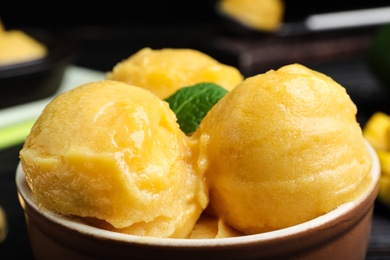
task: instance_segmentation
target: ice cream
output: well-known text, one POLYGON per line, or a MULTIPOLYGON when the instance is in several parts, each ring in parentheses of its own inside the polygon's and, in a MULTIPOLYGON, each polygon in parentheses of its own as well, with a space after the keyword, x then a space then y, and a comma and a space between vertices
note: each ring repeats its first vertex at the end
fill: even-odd
POLYGON ((166 103, 147 90, 118 81, 104 80, 86 84, 59 95, 48 104, 32 128, 20 153, 21 163, 37 204, 44 210, 52 210, 68 216, 78 216, 97 226, 120 232, 144 236, 167 237, 187 237, 208 202, 208 194, 203 177, 196 172, 193 166, 193 159, 187 136, 179 129, 175 115, 166 103))
POLYGON ((275 31, 279 28, 283 21, 285 8, 284 2, 281 0, 219 0, 217 3, 218 11, 223 15, 247 27, 252 29, 266 32, 267 31, 275 31))
POLYGON ((6 65, 30 61, 42 58, 47 55, 47 47, 42 43, 28 34, 23 31, 19 30, 5 30, 2 25, 0 20, 0 65, 6 65))
POLYGON ((329 77, 298 64, 292 64, 261 74, 247 78, 219 101, 203 119, 193 137, 200 141, 200 160, 205 170, 210 192, 210 210, 228 225, 246 234, 252 234, 289 227, 312 219, 331 211, 343 203, 355 200, 365 191, 370 182, 370 171, 372 162, 360 127, 356 119, 357 109, 344 88, 329 77))
POLYGON ((128 58, 116 64, 111 71, 107 73, 107 79, 122 81, 130 84, 148 89, 162 99, 167 98, 181 88, 194 85, 198 83, 209 82, 215 83, 228 90, 232 89, 237 85, 242 82, 243 76, 237 68, 223 64, 204 53, 193 49, 169 48, 159 49, 143 48, 128 58))
POLYGON ((36 201, 43 210, 52 210, 65 215, 79 217, 84 221, 101 228, 119 232, 143 236, 193 238, 218 238, 260 233, 292 226, 313 219, 361 196, 371 183, 370 173, 372 161, 356 117, 357 109, 344 88, 330 77, 298 64, 291 64, 244 80, 225 95, 208 112, 195 132, 187 137, 180 129, 175 115, 167 103, 147 89, 120 81, 106 80, 85 84, 58 96, 49 103, 31 130, 20 153, 21 164, 36 201))

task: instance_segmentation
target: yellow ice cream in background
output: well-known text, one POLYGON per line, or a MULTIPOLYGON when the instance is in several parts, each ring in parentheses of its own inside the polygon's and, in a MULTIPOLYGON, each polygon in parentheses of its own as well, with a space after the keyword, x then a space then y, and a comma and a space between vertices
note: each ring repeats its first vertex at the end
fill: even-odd
POLYGON ((137 235, 161 237, 187 237, 208 202, 208 193, 203 178, 193 169, 192 154, 187 137, 179 128, 175 115, 170 109, 167 103, 159 99, 147 90, 116 81, 105 80, 86 84, 58 96, 47 105, 33 127, 20 153, 21 163, 37 204, 43 208, 63 214, 83 217, 91 222, 111 230, 137 235))
POLYGON ((0 21, 0 65, 7 65, 17 63, 30 61, 39 59, 44 57, 47 53, 47 47, 42 43, 32 37, 26 33, 20 30, 5 30, 0 21))
POLYGON ((122 81, 130 84, 148 89, 162 99, 166 98, 173 94, 180 88, 197 84, 197 83, 210 82, 214 83, 228 90, 232 89, 237 85, 243 81, 243 75, 234 67, 223 64, 204 53, 193 49, 181 49, 167 48, 154 50, 150 48, 143 48, 128 58, 116 64, 111 71, 107 73, 107 79, 122 81))
POLYGON ((276 31, 283 22, 285 6, 283 0, 219 0, 218 5, 218 9, 220 12, 222 14, 249 28, 261 31, 276 31))
POLYGON ((231 91, 214 106, 204 118, 194 136, 200 140, 199 149, 210 188, 210 204, 212 211, 227 224, 247 234, 251 234, 284 228, 310 220, 331 211, 343 203, 355 200, 364 192, 370 183, 370 171, 372 162, 359 125, 356 120, 357 109, 344 88, 329 77, 298 64, 292 64, 247 79, 231 91))

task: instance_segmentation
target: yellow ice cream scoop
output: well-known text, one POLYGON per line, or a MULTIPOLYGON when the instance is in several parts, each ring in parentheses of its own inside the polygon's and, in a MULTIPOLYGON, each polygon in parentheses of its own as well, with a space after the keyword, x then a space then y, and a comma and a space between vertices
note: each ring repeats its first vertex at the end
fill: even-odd
POLYGON ((107 79, 122 81, 134 85, 148 89, 162 99, 169 97, 181 88, 191 86, 200 83, 209 82, 214 83, 228 90, 232 89, 237 85, 242 82, 243 76, 237 68, 221 63, 210 56, 197 50, 184 48, 169 48, 159 49, 143 48, 128 58, 116 64, 111 71, 107 73, 107 79))
POLYGON ((20 153, 21 164, 36 202, 40 207, 70 216, 81 217, 97 226, 120 232, 144 236, 167 237, 187 237, 208 202, 208 192, 202 177, 194 170, 192 154, 186 135, 179 129, 175 115, 166 103, 148 91, 122 82, 106 80, 84 84, 58 96, 47 105, 31 130, 20 153))
POLYGON ((299 64, 293 64, 250 77, 224 96, 208 113, 203 119, 193 137, 199 139, 199 157, 206 172, 206 176, 210 189, 210 209, 227 224, 247 234, 251 234, 284 228, 307 221, 322 215, 347 202, 355 200, 364 192, 370 183, 370 172, 372 161, 356 117, 357 109, 344 88, 329 77, 299 64))
POLYGON ((42 58, 46 55, 48 51, 46 46, 42 43, 28 34, 21 30, 7 30, 6 31, 0 20, 0 65, 5 65, 17 63, 30 61, 42 58))
POLYGON ((219 12, 229 18, 249 28, 261 31, 275 31, 279 28, 283 21, 284 16, 284 12, 285 6, 283 0, 219 0, 217 7, 219 12))

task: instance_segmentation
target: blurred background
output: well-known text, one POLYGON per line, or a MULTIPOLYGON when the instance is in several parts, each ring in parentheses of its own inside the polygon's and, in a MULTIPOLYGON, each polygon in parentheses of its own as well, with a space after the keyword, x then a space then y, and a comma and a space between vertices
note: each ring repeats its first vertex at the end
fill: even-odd
MULTIPOLYGON (((332 2, 325 1, 311 5, 294 1, 285 1, 282 20, 283 26, 278 32, 268 32, 251 29, 243 26, 221 14, 217 7, 218 0, 186 1, 147 1, 134 1, 125 5, 118 1, 112 1, 108 3, 90 5, 85 7, 72 5, 58 4, 43 5, 33 1, 22 5, 11 0, 1 4, 0 17, 6 29, 18 28, 27 30, 34 29, 44 30, 66 42, 70 45, 77 45, 77 56, 73 63, 78 66, 105 72, 111 70, 116 63, 128 57, 144 47, 159 48, 169 47, 176 48, 182 47, 198 49, 212 56, 220 61, 237 67, 246 77, 282 66, 289 63, 298 62, 328 74, 333 77, 348 89, 355 102, 362 106, 371 107, 367 102, 374 102, 381 110, 380 104, 384 103, 382 90, 362 66, 366 64, 355 62, 365 58, 367 48, 371 39, 381 23, 372 25, 369 19, 354 19, 355 26, 317 30, 305 28, 305 22, 311 15, 389 6, 388 1, 364 1, 348 4, 343 1, 332 2)), ((368 116, 359 114, 359 119, 363 124, 368 116)), ((333 17, 324 23, 329 24, 333 17)))
MULTIPOLYGON (((50 38, 51 42, 61 45, 62 51, 70 52, 69 67, 78 69, 66 70, 64 78, 54 84, 53 81, 41 85, 57 88, 65 79, 68 87, 76 87, 78 81, 71 81, 75 77, 87 76, 82 80, 98 78, 112 69, 114 65, 130 56, 142 48, 193 48, 206 53, 223 63, 235 66, 247 77, 291 63, 300 63, 330 76, 345 87, 358 108, 357 120, 363 126, 374 112, 379 111, 389 113, 390 85, 376 74, 369 62, 369 50, 380 29, 390 23, 389 1, 355 1, 351 3, 344 1, 317 1, 312 5, 302 1, 285 1, 281 27, 274 31, 266 31, 249 28, 222 14, 217 8, 218 0, 180 1, 153 1, 144 0, 127 2, 111 1, 102 4, 77 5, 64 2, 50 2, 44 5, 36 1, 2 1, 0 11, 0 20, 6 30, 16 29, 25 31, 38 38, 42 36, 50 38), (361 14, 348 25, 343 25, 350 18, 345 12, 340 20, 335 16, 320 16, 326 29, 309 28, 308 23, 314 15, 368 9, 380 7, 387 12, 383 15, 374 15, 367 19, 361 14), (91 72, 96 74, 89 78, 91 72)), ((5 120, 19 118, 21 114, 28 114, 29 109, 23 109, 23 104, 49 97, 53 92, 35 97, 35 89, 29 90, 29 100, 21 97, 31 86, 31 81, 22 81, 23 91, 16 90, 19 98, 11 105, 5 95, 13 90, 1 79, 8 79, 10 74, 2 76, 2 72, 11 70, 0 68, 0 184, 0 205, 4 207, 9 223, 8 236, 4 243, 0 243, 0 259, 19 258, 30 259, 31 253, 23 216, 17 200, 14 182, 14 174, 18 160, 18 153, 22 144, 22 139, 8 139, 14 131, 5 120)), ((376 213, 375 223, 369 250, 370 259, 388 259, 390 252, 390 239, 383 240, 390 231, 390 226, 386 211, 379 215, 380 207, 376 213)), ((379 65, 390 73, 390 51, 383 53, 383 57, 389 59, 389 66, 379 65)), ((390 42, 390 32, 386 39, 390 42)))
MULTIPOLYGON (((283 22, 293 28, 284 36, 275 37, 273 33, 255 32, 239 26, 222 15, 217 9, 218 0, 182 1, 143 1, 132 1, 127 6, 118 1, 112 1, 103 5, 98 4, 85 7, 70 5, 44 5, 34 1, 21 5, 13 1, 4 2, 0 11, 0 18, 6 28, 41 28, 56 34, 67 34, 67 39, 80 43, 83 49, 76 63, 80 65, 102 70, 110 70, 115 63, 128 56, 143 47, 148 46, 153 48, 172 47, 187 47, 200 48, 205 51, 225 62, 237 65, 241 50, 245 52, 263 49, 265 43, 268 48, 270 38, 280 44, 294 43, 299 40, 314 40, 320 37, 325 37, 319 33, 311 33, 307 35, 294 37, 293 32, 298 31, 305 19, 314 14, 387 6, 388 2, 380 0, 356 2, 352 4, 348 4, 343 1, 331 2, 325 1, 311 5, 289 1, 284 1, 285 9, 283 13, 283 22)), ((269 54, 265 62, 257 61, 261 67, 242 68, 247 75, 260 72, 290 61, 300 61, 300 57, 288 59, 288 53, 285 60, 274 65, 276 58, 269 54)), ((320 55, 321 50, 314 49, 319 53, 309 53, 313 55, 320 55)), ((352 33, 344 30, 340 35, 352 33)), ((327 35, 336 34, 335 29, 327 35)), ((359 46, 359 41, 354 43, 359 46)))

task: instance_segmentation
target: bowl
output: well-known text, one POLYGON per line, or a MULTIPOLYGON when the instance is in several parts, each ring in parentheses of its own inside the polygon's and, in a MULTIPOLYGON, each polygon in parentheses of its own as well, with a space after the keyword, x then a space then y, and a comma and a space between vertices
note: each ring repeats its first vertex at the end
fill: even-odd
POLYGON ((34 29, 21 30, 48 47, 48 54, 43 58, 30 61, 4 65, 0 65, 0 109, 25 103, 34 101, 48 97, 56 93, 61 84, 67 67, 76 60, 78 49, 76 42, 75 42, 61 36, 61 34, 55 34, 44 30, 34 29))
POLYGON ((366 143, 373 159, 373 165, 371 171, 372 183, 365 193, 356 201, 347 203, 324 215, 301 224, 278 230, 259 234, 236 237, 212 239, 185 239, 142 237, 108 231, 93 227, 73 219, 40 209, 35 203, 20 164, 16 170, 16 183, 19 200, 25 214, 26 223, 35 259, 174 259, 178 258, 187 259, 315 259, 365 259, 371 232, 373 210, 379 187, 380 167, 377 155, 370 144, 366 143))

